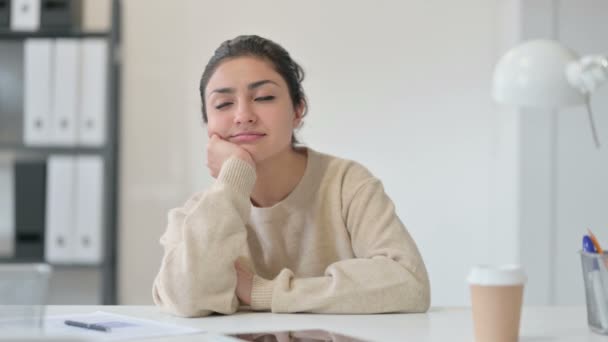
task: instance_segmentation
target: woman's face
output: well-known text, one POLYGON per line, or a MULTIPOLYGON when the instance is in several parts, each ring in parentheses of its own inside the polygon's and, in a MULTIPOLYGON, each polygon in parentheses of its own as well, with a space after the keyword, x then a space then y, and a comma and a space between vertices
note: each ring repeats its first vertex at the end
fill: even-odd
POLYGON ((238 145, 247 150, 252 156, 257 164, 290 148, 293 129, 297 127, 300 122, 302 108, 294 108, 286 82, 273 68, 271 64, 262 59, 254 57, 239 57, 222 62, 211 77, 205 90, 208 123, 207 127, 209 136, 216 134, 222 138, 238 145))

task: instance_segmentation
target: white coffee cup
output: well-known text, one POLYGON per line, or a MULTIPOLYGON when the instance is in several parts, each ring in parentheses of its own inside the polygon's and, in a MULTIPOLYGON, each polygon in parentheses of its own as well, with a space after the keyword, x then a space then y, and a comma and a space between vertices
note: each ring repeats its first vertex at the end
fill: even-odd
POLYGON ((514 342, 518 340, 524 286, 527 280, 525 273, 519 265, 501 265, 497 266, 487 265, 473 266, 469 275, 468 280, 470 286, 475 337, 475 342, 514 342))

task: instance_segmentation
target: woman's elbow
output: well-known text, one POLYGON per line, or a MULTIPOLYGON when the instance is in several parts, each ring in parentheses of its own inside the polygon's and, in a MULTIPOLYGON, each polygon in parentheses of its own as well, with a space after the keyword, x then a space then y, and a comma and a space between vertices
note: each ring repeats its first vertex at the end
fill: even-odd
POLYGON ((207 316, 213 312, 207 310, 203 310, 187 303, 183 301, 171 301, 159 299, 155 298, 154 303, 160 308, 164 311, 173 315, 185 318, 193 318, 207 316))
POLYGON ((401 289, 401 295, 404 300, 401 302, 402 306, 400 311, 410 313, 424 313, 428 311, 430 307, 431 298, 429 281, 418 281, 414 283, 403 283, 401 289))
POLYGON ((430 288, 430 284, 428 282, 420 284, 419 295, 420 300, 418 304, 415 308, 413 312, 420 313, 424 313, 428 311, 430 307, 431 299, 430 288))
POLYGON ((207 310, 203 310, 195 305, 194 301, 178 297, 180 296, 171 296, 159 286, 156 282, 153 286, 152 294, 155 305, 164 311, 176 316, 187 318, 202 317, 211 314, 211 311, 207 310))

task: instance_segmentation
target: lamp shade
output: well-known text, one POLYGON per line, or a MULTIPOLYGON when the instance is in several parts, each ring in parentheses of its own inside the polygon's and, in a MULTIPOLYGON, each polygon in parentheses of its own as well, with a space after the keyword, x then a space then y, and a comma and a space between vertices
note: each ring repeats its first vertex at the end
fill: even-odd
POLYGON ((556 108, 584 104, 586 100, 586 96, 569 83, 566 76, 566 71, 568 63, 575 61, 579 58, 575 53, 555 41, 547 40, 534 40, 522 44, 508 51, 499 61, 495 67, 493 81, 493 95, 496 101, 503 103, 524 106, 546 108, 556 108))

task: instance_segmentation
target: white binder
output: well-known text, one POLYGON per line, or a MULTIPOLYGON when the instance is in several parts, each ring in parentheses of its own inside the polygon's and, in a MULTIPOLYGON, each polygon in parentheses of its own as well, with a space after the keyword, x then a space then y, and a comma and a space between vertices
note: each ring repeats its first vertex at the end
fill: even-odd
POLYGON ((52 74, 53 56, 53 41, 49 39, 26 39, 24 45, 24 144, 29 145, 45 145, 49 143, 50 137, 51 113, 51 107, 52 103, 50 90, 54 84, 52 74))
POLYGON ((101 156, 79 156, 77 159, 77 171, 75 223, 76 239, 74 261, 81 263, 96 264, 101 262, 103 258, 103 196, 104 164, 101 156))
POLYGON ((13 166, 10 162, 4 162, 0 160, 0 257, 12 257, 14 253, 15 226, 14 225, 14 193, 13 189, 14 185, 13 166))
POLYGON ((70 263, 73 261, 74 249, 74 231, 75 193, 76 159, 72 156, 53 155, 48 158, 47 165, 47 182, 45 230, 45 258, 47 262, 54 263, 70 263))
POLYGON ((106 40, 101 38, 92 38, 83 40, 81 48, 81 89, 78 131, 79 144, 86 146, 101 146, 105 143, 106 131, 107 93, 107 77, 108 70, 107 66, 108 46, 106 40))
POLYGON ((80 55, 79 42, 74 39, 55 39, 53 79, 52 96, 51 142, 53 145, 72 146, 76 144, 77 136, 76 125, 79 94, 80 55))
POLYGON ((12 31, 37 31, 40 25, 40 0, 12 0, 10 5, 11 7, 10 26, 12 31))

